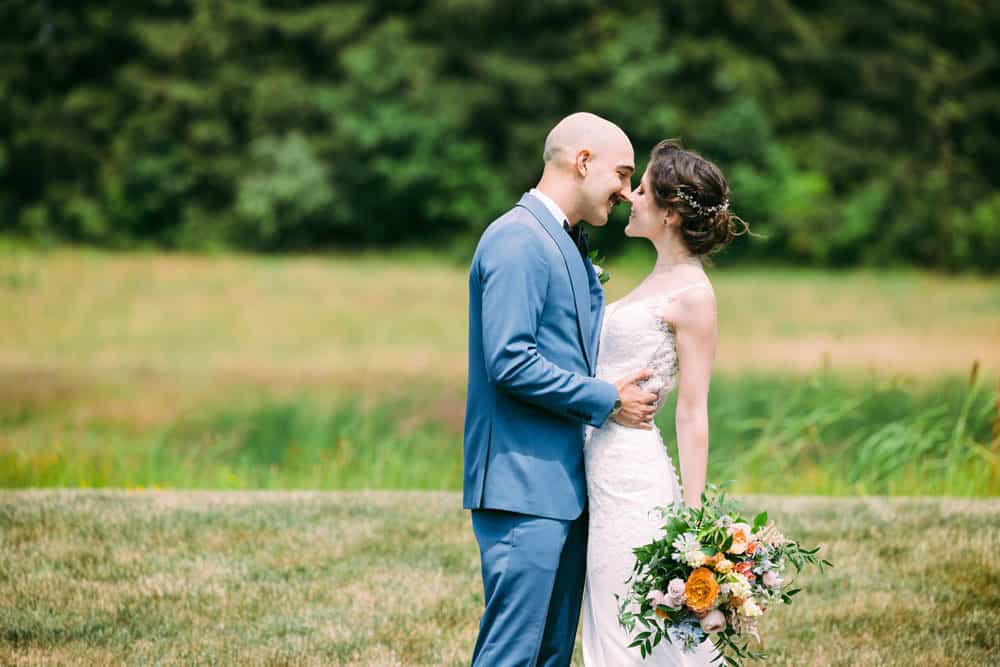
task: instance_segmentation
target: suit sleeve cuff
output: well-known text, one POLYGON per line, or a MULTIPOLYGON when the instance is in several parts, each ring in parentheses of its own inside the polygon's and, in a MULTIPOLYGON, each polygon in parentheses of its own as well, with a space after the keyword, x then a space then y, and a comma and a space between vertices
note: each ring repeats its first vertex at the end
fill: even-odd
POLYGON ((614 407, 615 402, 618 398, 618 393, 615 386, 607 382, 600 380, 595 380, 596 386, 597 398, 593 412, 586 421, 590 425, 599 428, 606 424, 614 407))

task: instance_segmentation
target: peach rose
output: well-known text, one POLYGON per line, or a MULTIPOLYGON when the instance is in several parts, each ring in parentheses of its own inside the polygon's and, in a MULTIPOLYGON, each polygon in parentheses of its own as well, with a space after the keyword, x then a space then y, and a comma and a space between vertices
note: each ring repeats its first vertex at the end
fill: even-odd
POLYGON ((708 610, 719 595, 719 586, 710 569, 703 567, 699 567, 692 571, 685 585, 685 600, 689 608, 696 612, 708 610))
POLYGON ((752 563, 748 561, 744 561, 746 562, 741 562, 735 565, 733 569, 737 572, 741 574, 745 577, 750 581, 753 581, 757 576, 751 571, 752 567, 752 563))
POLYGON ((727 552, 739 555, 745 553, 749 543, 749 538, 751 531, 750 525, 745 523, 734 523, 729 529, 729 533, 732 537, 732 542, 727 552))

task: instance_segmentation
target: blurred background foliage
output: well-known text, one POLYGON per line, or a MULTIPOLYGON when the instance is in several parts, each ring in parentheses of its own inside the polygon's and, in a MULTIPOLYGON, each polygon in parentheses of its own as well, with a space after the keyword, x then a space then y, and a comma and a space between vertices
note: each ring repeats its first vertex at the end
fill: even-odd
MULTIPOLYGON (((566 113, 586 108, 616 121, 631 135, 640 169, 652 144, 676 136, 721 165, 731 181, 733 206, 763 237, 740 240, 726 260, 775 261, 833 266, 912 264, 939 269, 1000 269, 1000 55, 1000 3, 953 0, 826 3, 720 0, 510 3, 499 0, 379 0, 322 4, 300 0, 190 0, 104 1, 8 0, 0 6, 0 233, 38 243, 74 243, 123 248, 238 249, 255 251, 422 246, 466 256, 482 228, 538 179, 545 132, 566 113)), ((616 224, 596 234, 602 251, 614 252, 624 240, 616 224)))

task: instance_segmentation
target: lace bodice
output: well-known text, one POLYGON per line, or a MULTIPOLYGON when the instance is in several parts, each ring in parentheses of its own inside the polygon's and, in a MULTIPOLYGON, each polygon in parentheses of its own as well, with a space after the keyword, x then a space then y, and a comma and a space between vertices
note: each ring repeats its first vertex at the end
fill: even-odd
POLYGON ((639 384, 643 389, 660 394, 658 408, 662 406, 668 394, 676 387, 678 378, 675 332, 660 316, 660 300, 648 298, 625 303, 616 301, 608 307, 602 332, 597 371, 597 378, 612 382, 645 368, 653 370, 655 375, 639 384))
POLYGON ((671 390, 676 388, 679 376, 679 368, 676 349, 676 333, 673 327, 662 319, 662 312, 666 304, 688 290, 700 287, 708 287, 707 283, 697 282, 665 294, 628 301, 622 300, 610 303, 606 311, 601 333, 597 377, 609 382, 614 382, 625 376, 646 368, 653 370, 655 375, 639 385, 651 392, 659 392, 658 408, 662 406, 671 390))

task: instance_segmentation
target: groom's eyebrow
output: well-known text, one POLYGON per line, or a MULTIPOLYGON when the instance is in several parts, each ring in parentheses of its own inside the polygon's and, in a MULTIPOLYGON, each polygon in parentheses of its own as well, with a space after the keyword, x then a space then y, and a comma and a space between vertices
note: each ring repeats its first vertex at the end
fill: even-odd
POLYGON ((618 171, 627 171, 630 176, 634 172, 634 166, 627 164, 620 164, 617 168, 618 171))

